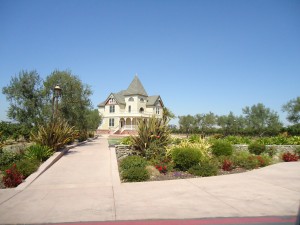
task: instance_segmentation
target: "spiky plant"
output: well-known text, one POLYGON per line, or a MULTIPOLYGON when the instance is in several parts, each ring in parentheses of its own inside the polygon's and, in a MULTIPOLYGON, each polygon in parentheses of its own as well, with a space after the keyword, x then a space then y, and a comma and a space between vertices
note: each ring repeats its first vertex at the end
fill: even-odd
POLYGON ((56 151, 61 148, 65 145, 70 142, 70 140, 74 139, 75 133, 74 127, 69 125, 65 120, 61 119, 56 119, 44 125, 39 125, 38 127, 38 131, 35 133, 31 132, 31 140, 38 144, 42 145, 43 146, 47 146, 56 151))
POLYGON ((165 154, 165 147, 169 144, 171 140, 170 135, 170 131, 166 121, 162 119, 156 118, 154 115, 150 118, 145 120, 143 119, 140 120, 138 126, 138 136, 131 136, 133 146, 136 150, 140 151, 142 155, 146 156, 148 159, 157 157, 157 156, 161 155, 161 156, 165 154))

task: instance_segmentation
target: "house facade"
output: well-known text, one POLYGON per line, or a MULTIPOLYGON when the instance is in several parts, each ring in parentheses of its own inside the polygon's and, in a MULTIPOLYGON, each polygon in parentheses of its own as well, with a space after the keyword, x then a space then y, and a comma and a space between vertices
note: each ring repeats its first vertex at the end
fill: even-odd
POLYGON ((112 93, 101 103, 98 106, 99 113, 102 118, 102 122, 98 128, 97 133, 102 134, 132 134, 136 133, 138 122, 138 120, 142 119, 146 119, 154 115, 158 118, 162 118, 163 114, 163 109, 164 105, 162 100, 159 95, 148 96, 148 95, 137 75, 133 80, 130 84, 128 88, 117 93, 112 93))

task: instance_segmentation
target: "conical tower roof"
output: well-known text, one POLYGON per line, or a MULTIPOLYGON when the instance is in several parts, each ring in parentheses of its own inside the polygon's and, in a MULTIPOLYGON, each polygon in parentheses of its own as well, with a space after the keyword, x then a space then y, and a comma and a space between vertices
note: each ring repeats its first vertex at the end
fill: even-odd
POLYGON ((124 93, 125 97, 127 95, 137 95, 148 96, 148 95, 143 86, 137 75, 136 74, 133 80, 127 89, 125 95, 124 93))

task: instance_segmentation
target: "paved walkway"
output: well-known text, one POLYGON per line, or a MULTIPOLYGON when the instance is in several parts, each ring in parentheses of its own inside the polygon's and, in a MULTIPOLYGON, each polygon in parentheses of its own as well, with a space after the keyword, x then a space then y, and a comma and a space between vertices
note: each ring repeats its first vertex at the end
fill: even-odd
POLYGON ((100 138, 81 146, 72 149, 30 185, 23 190, 10 189, 0 190, 0 224, 15 223, 54 223, 88 221, 142 220, 149 219, 175 219, 225 217, 279 216, 296 216, 300 200, 300 162, 288 163, 281 163, 261 169, 239 174, 214 177, 179 180, 120 184, 118 174, 114 148, 109 149, 106 139, 100 138))

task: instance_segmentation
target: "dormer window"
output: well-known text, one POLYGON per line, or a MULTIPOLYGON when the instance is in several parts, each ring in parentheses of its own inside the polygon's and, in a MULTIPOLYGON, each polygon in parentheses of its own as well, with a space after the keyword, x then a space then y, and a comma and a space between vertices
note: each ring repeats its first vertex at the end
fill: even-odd
POLYGON ((144 102, 144 98, 140 98, 140 102, 144 102))
POLYGON ((130 96, 129 101, 134 101, 134 99, 135 98, 131 97, 130 96))

